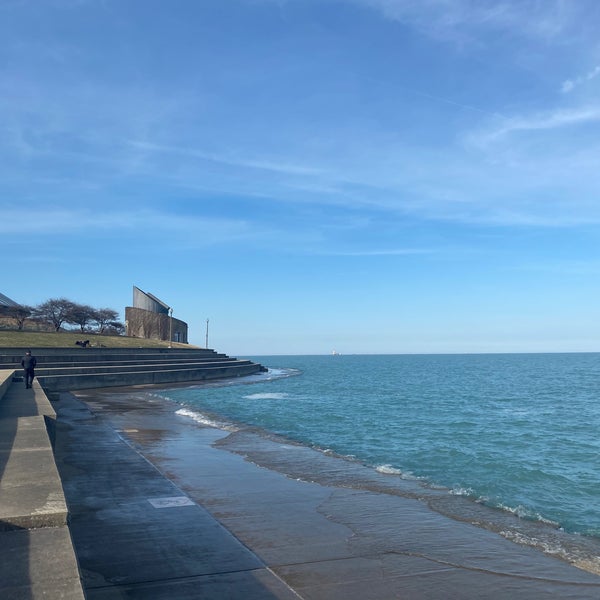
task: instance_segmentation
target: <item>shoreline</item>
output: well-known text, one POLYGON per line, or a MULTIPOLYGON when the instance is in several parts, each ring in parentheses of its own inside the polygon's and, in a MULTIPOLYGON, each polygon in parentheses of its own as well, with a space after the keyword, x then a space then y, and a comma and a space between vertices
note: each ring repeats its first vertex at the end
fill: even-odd
MULTIPOLYGON (((250 427, 232 432, 205 426, 175 412, 182 406, 161 397, 158 389, 103 390, 73 392, 99 417, 116 429, 123 438, 196 502, 205 508, 228 530, 290 585, 298 575, 289 575, 297 570, 313 573, 299 584, 301 588, 316 575, 307 565, 331 565, 340 561, 374 560, 379 574, 383 557, 398 563, 395 568, 403 569, 418 556, 421 567, 409 570, 411 585, 423 590, 422 568, 453 572, 447 576, 481 591, 488 588, 484 580, 503 578, 529 597, 556 597, 557 589, 574 586, 582 593, 571 597, 591 598, 600 593, 600 577, 566 562, 529 546, 516 543, 485 527, 485 513, 496 510, 437 490, 426 490, 419 484, 332 456, 276 436, 262 436, 250 427), (471 503, 473 511, 469 520, 457 520, 451 516, 452 502, 471 503), (298 532, 298 519, 304 525, 298 532)), ((394 575, 384 579, 385 586, 399 584, 394 575)), ((504 590, 484 597, 505 598, 504 590)), ((371 581, 373 574, 369 570, 359 580, 371 581)), ((519 522, 516 516, 507 514, 508 521, 519 522)), ((326 585, 333 585, 333 574, 326 585)))
MULTIPOLYGON (((531 547, 547 555, 555 557, 590 573, 600 575, 600 538, 565 531, 556 524, 546 520, 523 518, 513 510, 489 505, 468 495, 454 493, 450 488, 434 484, 418 478, 407 477, 395 470, 388 472, 353 458, 321 448, 310 446, 276 433, 227 418, 208 411, 201 412, 179 404, 165 395, 171 389, 153 385, 154 389, 139 390, 173 407, 175 412, 203 427, 215 428, 229 434, 214 445, 243 456, 258 466, 277 471, 285 476, 325 485, 340 485, 347 488, 359 489, 416 499, 427 504, 431 510, 459 522, 468 523, 500 535, 518 545, 531 547), (293 459, 291 447, 299 454, 308 453, 312 460, 293 459), (242 438, 255 436, 254 443, 248 444, 242 438), (267 452, 261 451, 262 446, 269 446, 273 449, 267 452), (276 452, 277 448, 288 448, 284 454, 276 452)), ((120 393, 126 393, 128 388, 122 388, 120 393)), ((220 385, 214 382, 202 385, 220 385)))

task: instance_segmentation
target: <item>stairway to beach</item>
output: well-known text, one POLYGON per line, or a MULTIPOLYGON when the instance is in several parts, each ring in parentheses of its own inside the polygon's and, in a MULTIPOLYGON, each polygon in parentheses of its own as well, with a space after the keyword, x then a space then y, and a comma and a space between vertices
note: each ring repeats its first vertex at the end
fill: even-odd
MULTIPOLYGON (((214 379, 244 376, 259 372, 265 368, 249 360, 233 358, 210 349, 190 348, 100 348, 93 347, 76 349, 54 348, 30 348, 37 360, 36 377, 41 386, 48 392, 57 392, 70 390, 120 386, 198 382, 214 379)), ((24 348, 1 348, 0 353, 0 369, 16 369, 20 375, 20 363, 24 352, 24 348)))

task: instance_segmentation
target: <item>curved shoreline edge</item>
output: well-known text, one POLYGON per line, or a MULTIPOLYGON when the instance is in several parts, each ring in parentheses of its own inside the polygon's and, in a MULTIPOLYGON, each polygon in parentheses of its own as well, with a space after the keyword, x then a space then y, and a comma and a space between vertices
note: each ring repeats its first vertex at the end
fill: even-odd
MULTIPOLYGON (((301 598, 388 598, 402 594, 432 598, 510 598, 518 591, 520 598, 595 597, 600 593, 600 577, 529 547, 520 545, 482 527, 448 518, 419 498, 411 498, 379 490, 351 487, 342 480, 336 482, 294 477, 297 473, 286 474, 273 467, 280 461, 300 465, 319 478, 325 473, 338 472, 341 461, 306 447, 268 439, 247 430, 228 432, 204 426, 176 413, 176 405, 139 390, 115 393, 111 390, 79 391, 65 403, 65 419, 69 410, 66 404, 78 405, 79 414, 90 414, 88 426, 109 428, 178 488, 192 503, 202 507, 255 557, 301 598)), ((106 505, 91 507, 83 498, 84 512, 118 510, 115 498, 105 498, 106 505)), ((66 488, 80 489, 85 474, 71 474, 66 488)))
MULTIPOLYGON (((433 485, 417 478, 405 478, 400 472, 381 470, 355 459, 320 448, 315 448, 273 432, 239 422, 227 421, 212 413, 199 413, 189 408, 181 408, 178 404, 176 412, 206 427, 213 427, 229 432, 228 436, 217 442, 217 446, 239 454, 260 467, 274 470, 288 477, 310 482, 413 498, 427 504, 431 510, 457 521, 468 523, 498 534, 520 545, 528 546, 565 561, 583 570, 600 575, 600 539, 568 533, 549 521, 522 518, 513 511, 487 505, 468 495, 456 494, 449 488, 433 485), (249 444, 246 439, 254 440, 249 444)), ((157 396, 171 402, 167 391, 157 396)))

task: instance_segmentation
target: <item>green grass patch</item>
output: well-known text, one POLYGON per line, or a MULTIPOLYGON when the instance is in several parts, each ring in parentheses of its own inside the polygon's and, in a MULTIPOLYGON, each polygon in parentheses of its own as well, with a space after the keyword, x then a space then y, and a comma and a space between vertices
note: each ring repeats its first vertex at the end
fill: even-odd
MULTIPOLYGON (((79 340, 89 340, 92 347, 121 348, 165 348, 169 346, 168 341, 153 340, 123 336, 106 336, 89 333, 65 332, 56 332, 8 331, 0 330, 0 347, 29 348, 71 348, 76 347, 75 342, 79 340)), ((172 342, 172 348, 197 348, 196 346, 176 342, 172 342)))

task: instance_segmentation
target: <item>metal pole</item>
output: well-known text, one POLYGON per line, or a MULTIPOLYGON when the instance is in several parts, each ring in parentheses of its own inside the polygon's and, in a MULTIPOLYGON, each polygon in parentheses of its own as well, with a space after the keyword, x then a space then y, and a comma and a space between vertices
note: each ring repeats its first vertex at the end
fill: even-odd
POLYGON ((209 320, 207 317, 206 322, 206 337, 205 346, 208 350, 208 334, 209 324, 209 320))
POLYGON ((169 348, 172 348, 172 315, 173 309, 169 307, 169 348))

